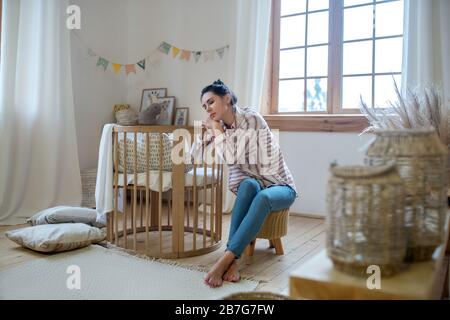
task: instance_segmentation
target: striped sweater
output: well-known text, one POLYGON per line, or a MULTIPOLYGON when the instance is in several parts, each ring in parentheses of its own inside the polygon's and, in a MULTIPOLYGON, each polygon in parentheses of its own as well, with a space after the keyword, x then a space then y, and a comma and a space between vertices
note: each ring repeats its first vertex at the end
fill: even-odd
POLYGON ((228 187, 236 195, 239 184, 245 179, 250 177, 256 179, 263 189, 275 185, 286 185, 291 187, 295 192, 298 198, 298 193, 292 176, 285 162, 277 140, 264 119, 256 110, 249 108, 241 108, 236 106, 235 121, 229 128, 224 122, 221 123, 225 132, 214 139, 214 143, 205 143, 199 139, 194 143, 193 150, 194 154, 199 153, 203 154, 214 145, 217 158, 227 164, 229 168, 228 187))

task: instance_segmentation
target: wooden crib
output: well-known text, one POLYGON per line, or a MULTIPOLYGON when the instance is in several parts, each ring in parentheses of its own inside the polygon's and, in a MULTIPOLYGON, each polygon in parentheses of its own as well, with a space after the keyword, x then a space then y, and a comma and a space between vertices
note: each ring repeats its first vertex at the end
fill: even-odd
MULTIPOLYGON (((107 215, 107 240, 112 244, 154 257, 171 258, 179 258, 200 255, 213 251, 220 247, 222 235, 222 214, 223 164, 193 163, 193 169, 187 172, 185 163, 178 164, 172 163, 172 171, 163 171, 163 135, 172 133, 176 129, 185 129, 191 139, 190 144, 194 141, 194 127, 188 126, 116 126, 113 131, 114 185, 114 211, 107 215), (154 138, 156 133, 159 143, 158 170, 149 170, 151 153, 150 137, 154 138), (138 172, 138 149, 144 138, 145 143, 145 170, 138 172), (133 157, 129 158, 127 144, 132 139, 133 157), (127 162, 132 158, 132 168, 127 168, 127 162), (119 149, 119 143, 124 144, 119 149)), ((181 137, 178 141, 173 141, 171 147, 175 148, 178 143, 185 143, 181 137)))

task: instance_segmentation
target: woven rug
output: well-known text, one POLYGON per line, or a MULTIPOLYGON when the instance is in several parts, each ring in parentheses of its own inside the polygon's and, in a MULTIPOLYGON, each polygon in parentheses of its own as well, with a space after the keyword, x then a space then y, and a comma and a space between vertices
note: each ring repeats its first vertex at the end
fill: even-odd
POLYGON ((97 245, 92 245, 88 247, 68 252, 50 255, 0 271, 0 299, 79 299, 88 300, 111 299, 152 299, 171 300, 178 299, 182 300, 197 299, 201 300, 212 299, 220 299, 233 293, 253 291, 258 285, 258 281, 242 280, 237 283, 224 282, 223 286, 216 288, 211 288, 202 283, 205 273, 198 271, 130 255, 126 253, 107 249, 97 245))

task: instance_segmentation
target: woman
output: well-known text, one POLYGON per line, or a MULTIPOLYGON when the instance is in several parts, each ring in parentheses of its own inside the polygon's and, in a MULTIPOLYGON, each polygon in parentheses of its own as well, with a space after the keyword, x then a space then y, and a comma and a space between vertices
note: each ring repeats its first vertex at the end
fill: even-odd
POLYGON ((235 282, 240 280, 237 261, 248 244, 255 238, 268 214, 272 211, 276 211, 290 207, 298 195, 292 175, 287 167, 277 144, 267 124, 262 116, 254 110, 249 108, 240 108, 236 105, 237 97, 221 80, 217 80, 203 89, 201 93, 201 103, 208 116, 207 120, 203 121, 203 125, 208 131, 211 138, 203 145, 210 145, 213 140, 225 142, 229 147, 236 148, 234 144, 227 144, 234 137, 238 137, 241 141, 244 134, 253 137, 253 141, 245 142, 245 149, 236 150, 235 157, 232 162, 223 155, 229 168, 229 189, 237 196, 232 212, 230 228, 226 251, 207 274, 204 280, 206 284, 212 287, 217 287, 222 285, 223 280, 235 282), (270 153, 276 157, 267 163, 261 163, 260 157, 252 158, 251 154, 257 152, 261 145, 261 140, 278 152, 270 153), (256 143, 254 139, 259 137, 263 138, 256 143), (252 163, 250 159, 257 160, 252 163), (243 157, 245 161, 240 161, 243 157))

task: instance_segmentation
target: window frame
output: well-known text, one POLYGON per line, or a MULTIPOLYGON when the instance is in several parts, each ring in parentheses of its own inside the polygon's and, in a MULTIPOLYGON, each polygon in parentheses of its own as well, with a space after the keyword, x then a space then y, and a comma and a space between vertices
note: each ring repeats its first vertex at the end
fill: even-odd
MULTIPOLYGON (((271 73, 270 85, 269 114, 264 116, 270 127, 279 129, 285 131, 313 131, 336 132, 360 132, 369 125, 367 118, 362 114, 359 109, 341 108, 341 90, 343 75, 342 65, 343 43, 343 17, 344 13, 343 6, 343 0, 329 0, 329 9, 328 70, 327 93, 327 111, 291 112, 278 112, 279 69, 280 51, 281 0, 272 0, 271 27, 271 36, 272 40, 270 45, 271 57, 270 65, 271 73), (338 88, 334 90, 330 90, 330 88, 338 88)), ((374 97, 374 79, 375 71, 372 67, 372 98, 371 105, 374 97)), ((376 0, 366 3, 374 4, 392 2, 397 0, 378 1, 376 0)), ((372 38, 366 39, 374 41, 379 38, 391 38, 389 37, 376 37, 373 33, 372 38)), ((364 4, 360 4, 346 7, 347 8, 364 6, 364 4)), ((373 56, 372 66, 376 58, 373 56)), ((354 39, 349 42, 357 42, 354 39)), ((371 49, 375 51, 375 46, 371 49)))

